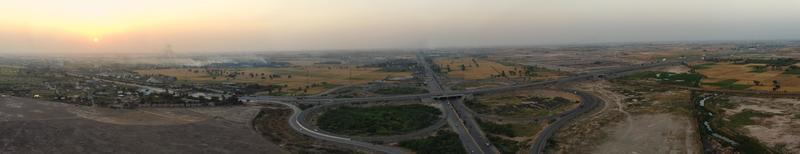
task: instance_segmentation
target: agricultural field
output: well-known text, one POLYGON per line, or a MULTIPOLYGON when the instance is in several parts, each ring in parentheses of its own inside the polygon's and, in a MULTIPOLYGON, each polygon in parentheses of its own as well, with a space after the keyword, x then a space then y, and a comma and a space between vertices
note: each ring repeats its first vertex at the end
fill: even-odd
POLYGON ((270 85, 283 86, 283 91, 277 94, 290 95, 307 95, 319 93, 338 86, 347 85, 358 85, 367 83, 392 77, 408 77, 412 76, 411 72, 389 72, 379 71, 380 68, 374 68, 358 67, 354 65, 341 65, 316 64, 309 66, 298 66, 283 68, 239 68, 217 69, 209 70, 197 68, 193 69, 163 69, 137 70, 138 74, 153 75, 158 74, 168 76, 176 77, 179 82, 204 83, 222 83, 226 82, 241 83, 250 83, 264 85, 270 85), (231 75, 231 74, 240 73, 237 75, 231 75))
POLYGON ((697 72, 704 76, 701 82, 702 88, 717 89, 750 90, 772 91, 774 87, 774 81, 777 81, 780 88, 775 91, 800 92, 800 76, 791 73, 793 71, 787 71, 784 69, 775 69, 767 67, 763 64, 750 63, 748 64, 742 64, 724 63, 720 62, 713 65, 705 66, 701 67, 704 69, 697 69, 697 72))
POLYGON ((510 80, 514 79, 519 80, 523 79, 528 80, 540 80, 557 78, 563 76, 564 74, 554 71, 538 68, 519 66, 511 66, 480 58, 464 57, 449 57, 445 58, 439 58, 434 60, 434 65, 436 65, 440 68, 441 72, 446 72, 447 76, 451 78, 456 78, 466 80, 502 79, 510 80))
POLYGON ((412 105, 386 106, 358 107, 341 107, 326 111, 319 116, 317 120, 317 124, 320 129, 332 132, 338 134, 360 136, 374 136, 399 135, 421 129, 432 125, 441 118, 441 111, 433 107, 417 104, 412 105))

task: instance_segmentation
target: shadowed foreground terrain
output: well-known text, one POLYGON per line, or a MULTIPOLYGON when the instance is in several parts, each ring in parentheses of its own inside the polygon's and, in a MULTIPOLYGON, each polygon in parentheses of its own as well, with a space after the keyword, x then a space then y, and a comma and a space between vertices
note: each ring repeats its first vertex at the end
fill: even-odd
POLYGON ((126 116, 114 117, 117 112, 108 112, 113 110, 97 109, 85 107, 79 107, 53 102, 48 102, 19 98, 0 98, 0 153, 149 153, 285 153, 276 146, 263 138, 250 128, 249 122, 242 118, 235 117, 224 113, 249 112, 246 107, 238 108, 210 109, 143 109, 139 111, 124 111, 126 116))

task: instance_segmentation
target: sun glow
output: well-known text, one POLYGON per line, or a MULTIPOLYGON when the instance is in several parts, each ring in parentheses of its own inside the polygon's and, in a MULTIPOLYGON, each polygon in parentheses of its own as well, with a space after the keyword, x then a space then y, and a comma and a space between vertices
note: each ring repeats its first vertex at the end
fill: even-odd
POLYGON ((97 43, 101 40, 97 37, 95 37, 91 40, 95 43, 97 43))

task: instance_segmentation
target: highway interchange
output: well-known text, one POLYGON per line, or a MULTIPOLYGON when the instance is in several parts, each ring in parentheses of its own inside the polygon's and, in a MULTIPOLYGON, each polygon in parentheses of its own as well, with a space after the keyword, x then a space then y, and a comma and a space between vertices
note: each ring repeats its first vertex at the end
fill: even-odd
MULTIPOLYGON (((662 66, 682 64, 689 59, 681 59, 649 63, 590 73, 586 73, 560 79, 491 88, 459 91, 452 91, 442 86, 422 54, 418 54, 417 59, 424 69, 426 82, 430 93, 423 94, 370 97, 356 98, 333 98, 311 97, 279 97, 265 96, 241 97, 240 99, 247 102, 264 103, 277 103, 289 106, 295 111, 288 124, 297 131, 315 138, 364 148, 385 153, 405 153, 409 152, 401 148, 374 144, 350 139, 332 134, 326 134, 316 130, 309 129, 305 124, 303 110, 288 102, 303 103, 325 103, 329 104, 355 102, 363 102, 397 100, 426 99, 434 98, 442 105, 445 117, 448 123, 458 135, 467 153, 500 153, 490 143, 475 120, 473 115, 462 101, 461 96, 475 94, 499 92, 523 88, 555 86, 565 83, 598 78, 611 78, 620 76, 627 73, 662 66)), ((597 97, 582 91, 562 89, 562 90, 574 93, 580 97, 582 103, 579 107, 550 118, 551 122, 537 137, 530 150, 531 154, 542 153, 546 148, 547 142, 555 133, 559 129, 584 113, 589 112, 602 102, 597 97)))

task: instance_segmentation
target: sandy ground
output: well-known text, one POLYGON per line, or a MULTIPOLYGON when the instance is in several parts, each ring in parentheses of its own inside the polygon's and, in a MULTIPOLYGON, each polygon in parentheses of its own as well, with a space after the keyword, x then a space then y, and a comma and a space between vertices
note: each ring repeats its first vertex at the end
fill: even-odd
POLYGON ((666 96, 677 96, 688 99, 688 93, 671 91, 659 92, 645 92, 641 95, 647 103, 637 103, 627 102, 625 98, 634 97, 633 95, 628 96, 616 90, 617 86, 624 86, 606 81, 594 81, 577 85, 576 89, 582 89, 588 91, 601 98, 605 103, 595 112, 572 123, 567 127, 562 129, 556 134, 555 141, 557 145, 554 149, 556 153, 699 153, 701 149, 696 130, 694 120, 680 110, 666 109, 673 103, 685 103, 685 101, 666 96))
POLYGON ((0 98, 0 153, 286 153, 278 147, 265 139, 252 129, 248 121, 235 120, 242 119, 230 115, 237 115, 256 114, 243 108, 238 110, 232 108, 222 109, 197 109, 201 110, 228 110, 228 114, 214 114, 219 112, 190 111, 190 109, 160 109, 130 110, 94 109, 53 102, 49 102, 20 98, 0 98))
POLYGON ((607 141, 597 146, 592 153, 606 153, 610 154, 633 153, 631 154, 640 153, 697 153, 699 145, 694 138, 695 130, 690 118, 674 116, 669 114, 657 114, 653 115, 642 115, 634 116, 632 121, 615 124, 604 129, 609 135, 607 141), (635 126, 633 129, 628 129, 628 123, 635 126))
POLYGON ((687 73, 692 69, 683 65, 679 65, 677 66, 671 66, 665 67, 664 66, 663 71, 673 73, 687 73))
POLYGON ((740 112, 745 109, 749 109, 762 112, 766 112, 774 114, 773 116, 766 118, 758 118, 755 125, 743 126, 744 131, 747 135, 755 138, 769 146, 774 148, 780 145, 785 145, 785 149, 793 153, 800 153, 800 125, 800 119, 796 118, 796 114, 800 114, 800 100, 783 98, 764 98, 742 97, 735 96, 729 98, 732 103, 738 104, 737 108, 729 109, 725 109, 725 115, 729 116, 740 112))

